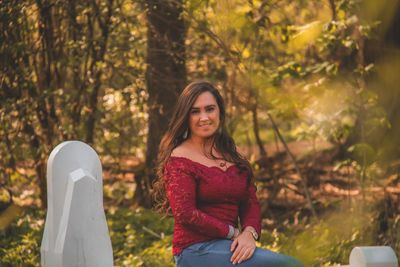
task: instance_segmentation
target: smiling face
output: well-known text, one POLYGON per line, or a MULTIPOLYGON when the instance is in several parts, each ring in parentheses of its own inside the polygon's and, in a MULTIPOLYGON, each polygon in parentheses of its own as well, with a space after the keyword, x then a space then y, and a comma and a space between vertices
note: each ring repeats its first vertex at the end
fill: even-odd
POLYGON ((202 93, 198 96, 190 110, 189 117, 189 123, 190 133, 192 137, 197 138, 206 138, 210 137, 216 133, 218 129, 220 122, 220 111, 218 105, 214 96, 209 92, 207 91, 202 93))

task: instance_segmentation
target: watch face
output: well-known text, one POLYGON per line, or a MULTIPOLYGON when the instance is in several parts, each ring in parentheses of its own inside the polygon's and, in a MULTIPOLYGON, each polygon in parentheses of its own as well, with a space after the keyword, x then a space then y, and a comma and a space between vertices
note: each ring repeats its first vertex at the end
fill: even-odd
POLYGON ((254 231, 252 231, 253 236, 256 241, 258 238, 258 234, 254 231))
POLYGON ((255 240, 258 240, 258 234, 255 230, 251 229, 246 230, 249 231, 252 235, 255 240))

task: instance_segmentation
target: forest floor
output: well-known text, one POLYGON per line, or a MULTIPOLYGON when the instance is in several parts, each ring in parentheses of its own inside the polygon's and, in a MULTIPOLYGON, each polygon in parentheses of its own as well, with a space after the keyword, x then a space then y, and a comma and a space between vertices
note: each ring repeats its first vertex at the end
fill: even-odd
POLYGON ((349 159, 343 160, 338 157, 338 152, 330 143, 322 141, 313 142, 303 141, 288 143, 289 149, 294 156, 295 162, 288 155, 284 149, 273 144, 266 146, 269 156, 265 159, 260 159, 256 161, 260 169, 255 173, 258 184, 260 201, 266 218, 264 226, 271 228, 282 226, 282 221, 289 220, 291 224, 297 225, 301 219, 307 220, 313 217, 312 209, 314 209, 318 217, 322 217, 333 212, 349 208, 355 205, 376 203, 385 199, 393 205, 395 203, 400 204, 399 167, 399 162, 390 162, 383 171, 382 166, 370 166, 367 170, 369 176, 362 179, 360 167, 353 161, 349 159), (307 201, 305 190, 309 193, 311 201, 307 201))

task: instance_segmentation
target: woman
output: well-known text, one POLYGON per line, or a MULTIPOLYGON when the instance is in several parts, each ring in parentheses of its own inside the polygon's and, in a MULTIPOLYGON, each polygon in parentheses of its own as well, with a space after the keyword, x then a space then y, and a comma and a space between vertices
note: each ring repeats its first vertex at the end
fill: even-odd
POLYGON ((154 185, 154 194, 158 211, 171 212, 175 220, 173 239, 173 254, 178 267, 217 266, 221 267, 234 265, 249 266, 298 267, 301 263, 292 257, 257 248, 255 242, 259 238, 261 230, 260 206, 256 197, 252 171, 248 162, 237 151, 233 140, 228 134, 225 127, 225 111, 222 97, 212 84, 204 81, 190 83, 183 91, 179 98, 167 132, 161 141, 158 160, 158 174, 159 178, 154 185))

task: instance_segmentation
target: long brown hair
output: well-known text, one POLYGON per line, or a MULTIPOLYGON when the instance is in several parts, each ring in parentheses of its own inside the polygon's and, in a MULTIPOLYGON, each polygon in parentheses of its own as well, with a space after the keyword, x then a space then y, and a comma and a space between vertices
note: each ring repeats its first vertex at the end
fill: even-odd
MULTIPOLYGON (((223 159, 236 164, 241 171, 246 171, 248 175, 248 181, 250 184, 253 174, 249 162, 238 153, 233 139, 228 133, 226 129, 225 122, 226 117, 224 103, 223 99, 217 89, 210 83, 206 81, 197 81, 191 83, 184 89, 179 97, 167 130, 162 139, 159 147, 159 151, 157 161, 157 178, 153 185, 153 196, 155 203, 155 209, 160 212, 170 214, 170 207, 166 195, 164 177, 163 179, 164 168, 170 157, 173 150, 181 144, 190 136, 189 121, 190 111, 194 103, 200 94, 205 92, 209 92, 214 96, 220 111, 220 127, 212 140, 212 147, 221 154, 223 159)), ((211 158, 218 159, 212 153, 211 158)))

